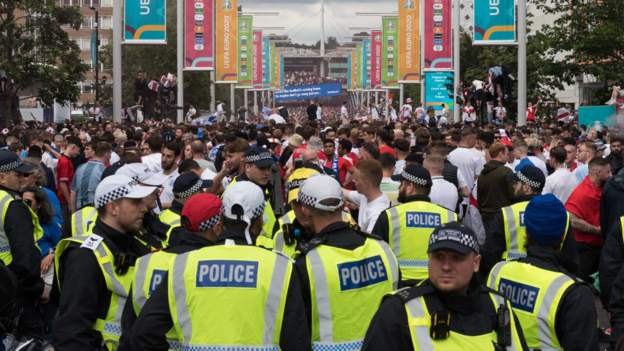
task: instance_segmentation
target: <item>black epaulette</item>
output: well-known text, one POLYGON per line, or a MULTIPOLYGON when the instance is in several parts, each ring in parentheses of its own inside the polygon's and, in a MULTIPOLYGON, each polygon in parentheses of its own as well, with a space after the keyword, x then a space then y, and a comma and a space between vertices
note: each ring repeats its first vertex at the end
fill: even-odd
POLYGON ((305 255, 316 247, 325 243, 325 239, 321 237, 315 237, 310 240, 305 242, 298 242, 298 248, 301 252, 304 256, 305 255))
POLYGON ((403 303, 407 303, 409 301, 419 297, 432 294, 435 292, 434 288, 430 285, 419 285, 412 287, 408 287, 397 290, 394 294, 389 296, 395 296, 399 298, 403 303))
POLYGON ((381 237, 374 234, 369 233, 365 232, 356 224, 349 224, 350 229, 352 230, 359 235, 365 237, 365 238, 369 238, 377 240, 383 240, 381 237))
POLYGON ((505 300, 507 300, 507 297, 500 292, 487 286, 483 285, 481 285, 482 291, 486 293, 489 293, 494 294, 504 299, 505 300))

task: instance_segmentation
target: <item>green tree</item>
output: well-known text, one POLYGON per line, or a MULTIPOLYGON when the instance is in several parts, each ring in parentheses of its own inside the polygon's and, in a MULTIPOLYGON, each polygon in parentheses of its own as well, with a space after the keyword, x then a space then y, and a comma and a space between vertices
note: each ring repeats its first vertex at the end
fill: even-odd
POLYGON ((56 1, 48 0, 0 0, 0 80, 0 127, 8 126, 10 120, 19 121, 18 97, 26 94, 40 98, 44 103, 49 105, 56 101, 62 103, 76 100, 80 93, 76 83, 82 80, 88 66, 80 61, 80 51, 61 26, 68 25, 77 31, 82 21, 82 17, 77 8, 56 6, 56 1))

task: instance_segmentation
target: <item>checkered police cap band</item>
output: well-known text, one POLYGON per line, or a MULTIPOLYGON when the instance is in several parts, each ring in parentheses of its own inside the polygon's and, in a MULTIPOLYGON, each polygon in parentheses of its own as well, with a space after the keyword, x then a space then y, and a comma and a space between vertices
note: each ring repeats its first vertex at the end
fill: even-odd
POLYGON ((138 182, 133 180, 133 181, 126 185, 117 188, 107 193, 102 196, 95 199, 96 204, 96 208, 100 208, 105 206, 107 204, 114 201, 124 197, 130 193, 133 187, 138 186, 138 182))
POLYGON ((272 157, 270 153, 266 152, 263 152, 257 155, 253 155, 247 156, 245 157, 245 161, 248 163, 253 163, 259 161, 268 159, 272 159, 272 157))
POLYGON ((0 172, 2 173, 11 171, 17 169, 22 163, 21 161, 17 160, 3 165, 0 165, 0 172))
POLYGON ((252 219, 258 218, 259 217, 263 215, 265 207, 266 202, 262 202, 262 204, 255 208, 252 213, 252 219))
POLYGON ((428 181, 425 179, 417 177, 403 170, 401 174, 401 177, 407 180, 416 184, 424 187, 428 185, 428 181))
POLYGON ((205 231, 213 227, 219 222, 221 215, 222 214, 218 214, 200 223, 199 228, 200 231, 205 231))
POLYGON ((304 193, 301 191, 299 191, 298 196, 298 202, 303 205, 324 211, 333 211, 343 206, 343 202, 341 198, 339 202, 336 206, 329 206, 321 204, 319 200, 315 197, 304 193))
POLYGON ((541 186, 542 185, 538 182, 532 180, 527 177, 520 171, 518 172, 516 172, 516 176, 523 182, 527 184, 533 188, 540 188, 541 186))
POLYGON ((479 252, 479 246, 477 241, 475 237, 473 236, 454 229, 442 229, 438 231, 431 234, 429 241, 429 245, 442 241, 451 241, 470 248, 471 249, 476 252, 479 252))
POLYGON ((188 189, 182 192, 176 193, 174 193, 174 197, 178 199, 186 199, 193 195, 194 194, 200 191, 203 184, 203 181, 200 179, 192 186, 188 189))

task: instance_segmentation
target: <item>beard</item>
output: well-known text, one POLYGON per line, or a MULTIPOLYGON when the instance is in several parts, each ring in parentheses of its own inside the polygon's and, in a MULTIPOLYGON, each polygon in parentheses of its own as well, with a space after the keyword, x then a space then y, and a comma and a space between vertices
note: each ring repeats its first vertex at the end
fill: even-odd
POLYGON ((397 201, 402 204, 407 202, 407 200, 408 196, 403 191, 399 191, 399 192, 398 196, 397 201))

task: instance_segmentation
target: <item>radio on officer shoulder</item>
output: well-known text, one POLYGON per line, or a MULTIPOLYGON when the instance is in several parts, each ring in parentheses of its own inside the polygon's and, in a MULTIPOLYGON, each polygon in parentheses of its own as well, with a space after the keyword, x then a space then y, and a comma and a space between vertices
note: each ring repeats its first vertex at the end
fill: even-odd
POLYGON ((431 316, 430 337, 434 340, 443 340, 447 339, 450 335, 450 330, 451 314, 446 311, 442 312, 437 312, 432 314, 431 316))
POLYGON ((498 345, 504 348, 511 345, 511 323, 510 318, 511 318, 509 310, 505 305, 506 304, 501 304, 498 309, 497 313, 498 325, 497 337, 498 345))

